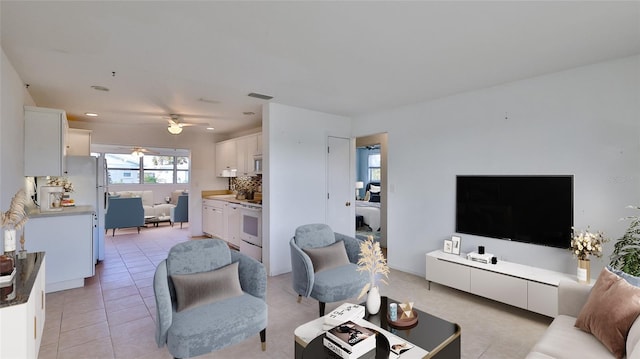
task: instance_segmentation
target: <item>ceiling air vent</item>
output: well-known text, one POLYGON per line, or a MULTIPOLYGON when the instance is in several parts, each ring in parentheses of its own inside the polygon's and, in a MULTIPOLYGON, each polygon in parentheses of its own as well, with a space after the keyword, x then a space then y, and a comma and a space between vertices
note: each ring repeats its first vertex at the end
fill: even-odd
POLYGON ((273 96, 270 96, 253 92, 248 94, 249 97, 252 97, 265 100, 269 100, 273 98, 273 96))

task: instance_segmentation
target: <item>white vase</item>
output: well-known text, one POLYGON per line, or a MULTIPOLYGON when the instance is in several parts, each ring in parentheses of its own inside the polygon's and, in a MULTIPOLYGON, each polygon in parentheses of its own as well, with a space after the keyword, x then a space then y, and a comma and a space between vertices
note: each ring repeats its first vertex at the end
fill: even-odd
POLYGON ((14 229, 5 229, 4 232, 4 253, 14 251, 16 250, 16 230, 14 229))
POLYGON ((379 292, 379 288, 377 286, 373 286, 369 291, 367 296, 366 305, 367 312, 372 315, 373 315, 377 314, 380 309, 381 303, 381 297, 379 292))

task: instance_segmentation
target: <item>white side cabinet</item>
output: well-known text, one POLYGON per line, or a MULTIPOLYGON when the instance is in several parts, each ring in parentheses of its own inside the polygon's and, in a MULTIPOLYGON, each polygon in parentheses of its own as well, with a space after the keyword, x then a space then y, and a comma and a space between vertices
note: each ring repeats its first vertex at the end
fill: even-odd
POLYGON ((578 280, 575 276, 567 274, 519 264, 501 261, 496 264, 487 264, 472 261, 457 255, 448 254, 438 250, 426 254, 426 281, 434 282, 521 308, 555 318, 558 312, 557 302, 558 286, 561 280, 578 280))
POLYGON ((17 358, 34 359, 38 357, 45 321, 45 262, 44 253, 29 253, 26 259, 20 260, 20 273, 16 273, 17 281, 14 285, 16 291, 22 290, 22 296, 29 296, 25 303, 8 304, 0 308, 0 358, 17 358), (25 293, 32 277, 35 277, 30 291, 25 293), (40 265, 36 272, 34 266, 39 260, 40 265))
POLYGON ((24 158, 25 176, 64 176, 66 169, 65 163, 66 147, 66 139, 68 128, 68 124, 65 112, 61 110, 36 107, 24 106, 24 118, 25 122, 24 131, 24 158))
POLYGON ((91 136, 92 130, 77 129, 71 128, 68 130, 67 141, 67 146, 66 155, 71 156, 90 156, 91 136))
MULTIPOLYGON (((93 276, 95 272, 93 246, 93 212, 71 213, 59 212, 55 215, 39 215, 30 214, 30 219, 26 225, 25 247, 30 251, 46 251, 48 265, 46 276, 46 293, 84 286, 84 279, 93 276)), ((65 211, 72 210, 65 207, 65 211)))

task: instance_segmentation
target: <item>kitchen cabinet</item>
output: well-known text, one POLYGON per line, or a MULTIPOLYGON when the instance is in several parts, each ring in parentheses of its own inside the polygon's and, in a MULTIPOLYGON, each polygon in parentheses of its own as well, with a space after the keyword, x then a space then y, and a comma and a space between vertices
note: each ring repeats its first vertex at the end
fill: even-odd
POLYGON ((215 148, 215 161, 216 177, 232 177, 236 175, 231 176, 228 172, 237 170, 237 159, 236 140, 232 139, 233 140, 229 140, 216 143, 215 148))
MULTIPOLYGON (((38 357, 45 321, 45 263, 44 253, 29 253, 26 259, 20 259, 18 264, 20 273, 16 273, 14 288, 17 292, 22 292, 24 296, 28 295, 26 302, 6 303, 0 309, 0 334, 0 358, 19 358, 34 359, 38 357), (32 276, 35 276, 31 290, 27 290, 32 276)), ((13 301, 19 301, 18 295, 13 301)))
POLYGON ((66 138, 68 129, 68 125, 66 114, 63 110, 26 106, 24 106, 24 166, 25 176, 63 176, 65 172, 66 138))
POLYGON ((251 135, 237 138, 236 150, 237 166, 238 169, 237 174, 239 176, 251 176, 255 175, 254 166, 254 157, 258 152, 258 134, 251 135))
POLYGON ((203 232, 208 235, 222 239, 225 239, 224 210, 225 202, 216 200, 203 200, 203 232))
POLYGON ((64 209, 60 212, 39 213, 35 210, 28 213, 30 218, 25 227, 25 248, 30 251, 41 251, 46 252, 48 265, 46 269, 46 285, 45 289, 47 293, 84 286, 84 279, 93 276, 95 273, 93 243, 94 213, 91 206, 79 206, 64 209))
POLYGON ((255 155, 262 155, 262 133, 259 133, 255 136, 257 136, 257 144, 256 151, 255 155))
POLYGON ((91 134, 92 130, 77 129, 69 128, 67 136, 67 143, 66 156, 90 156, 91 134))
POLYGON ((225 240, 231 245, 237 248, 241 247, 240 246, 240 224, 241 218, 240 211, 241 205, 234 203, 226 203, 224 209, 224 222, 226 225, 226 229, 225 240))

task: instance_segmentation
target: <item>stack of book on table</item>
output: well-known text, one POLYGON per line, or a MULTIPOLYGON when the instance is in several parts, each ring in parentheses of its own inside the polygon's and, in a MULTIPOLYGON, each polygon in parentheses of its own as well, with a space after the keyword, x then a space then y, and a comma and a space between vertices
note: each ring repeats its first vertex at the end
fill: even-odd
POLYGON ((364 318, 365 314, 365 310, 364 306, 350 303, 344 303, 323 317, 324 321, 323 330, 328 330, 340 324, 344 323, 348 321, 353 321, 364 318))
POLYGON ((352 359, 370 357, 375 357, 376 339, 376 334, 375 332, 352 321, 347 321, 332 328, 327 331, 323 340, 324 346, 340 357, 346 359, 352 359))

